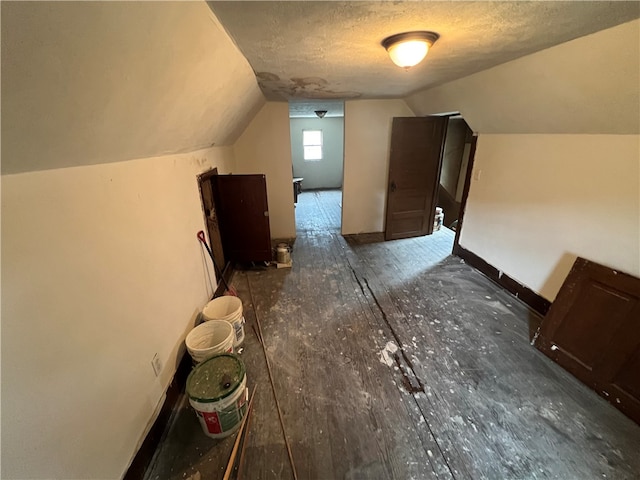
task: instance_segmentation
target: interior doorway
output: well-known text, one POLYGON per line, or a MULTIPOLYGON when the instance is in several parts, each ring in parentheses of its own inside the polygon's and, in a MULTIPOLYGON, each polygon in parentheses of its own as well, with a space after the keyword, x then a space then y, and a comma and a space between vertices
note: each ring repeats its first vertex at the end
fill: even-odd
MULTIPOLYGON (((331 225, 338 219, 337 230, 341 228, 342 191, 343 181, 344 147, 344 102, 337 100, 306 100, 289 102, 292 162, 293 198, 296 209, 296 230, 312 228, 314 215, 319 219, 331 211, 331 225), (335 215, 334 208, 338 209, 339 215, 335 215)), ((320 223, 327 224, 328 219, 324 218, 320 223)))
POLYGON ((443 230, 451 242, 451 250, 454 254, 459 238, 468 194, 477 138, 462 116, 458 113, 418 117, 394 118, 391 141, 386 210, 385 233, 386 240, 429 235, 436 232, 441 235, 443 230))
POLYGON ((437 196, 437 205, 443 209, 444 216, 443 225, 455 231, 458 229, 460 213, 463 213, 462 208, 463 202, 467 199, 463 197, 465 181, 471 158, 473 137, 473 132, 461 115, 448 116, 447 128, 442 156, 439 182, 437 196))
POLYGON ((233 269, 231 264, 241 262, 255 262, 270 261, 272 257, 266 183, 266 176, 261 174, 245 175, 219 175, 216 167, 197 176, 206 227, 206 235, 209 241, 215 276, 219 283, 222 276, 228 282, 233 269))
POLYGON ((433 233, 439 183, 447 125, 447 117, 439 116, 428 116, 424 117, 399 117, 393 118, 389 159, 385 230, 384 234, 385 240, 391 240, 429 235, 433 233))

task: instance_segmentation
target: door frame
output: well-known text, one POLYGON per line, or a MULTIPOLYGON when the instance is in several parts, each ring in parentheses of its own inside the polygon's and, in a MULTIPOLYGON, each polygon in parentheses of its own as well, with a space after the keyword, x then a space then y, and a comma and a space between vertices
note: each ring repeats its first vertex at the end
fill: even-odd
POLYGON ((476 150, 477 146, 478 134, 473 133, 470 147, 469 156, 463 189, 461 203, 458 217, 458 221, 453 244, 452 251, 452 255, 460 256, 461 250, 459 240, 463 225, 463 220, 465 213, 472 176, 476 150))
MULTIPOLYGON (((218 297, 223 294, 225 289, 225 283, 230 283, 234 270, 234 266, 232 262, 228 261, 222 243, 222 232, 219 230, 217 222, 212 233, 210 223, 208 220, 206 208, 203 195, 202 186, 203 182, 209 181, 212 191, 212 202, 214 211, 217 208, 216 201, 218 194, 215 181, 211 181, 214 177, 219 175, 217 167, 213 168, 197 175, 197 180, 201 203, 205 228, 211 250, 221 271, 221 279, 216 275, 217 285, 212 298, 218 297), (220 259, 216 257, 218 252, 222 252, 222 265, 220 265, 220 259)), ((205 255, 205 262, 210 261, 209 255, 205 255)))

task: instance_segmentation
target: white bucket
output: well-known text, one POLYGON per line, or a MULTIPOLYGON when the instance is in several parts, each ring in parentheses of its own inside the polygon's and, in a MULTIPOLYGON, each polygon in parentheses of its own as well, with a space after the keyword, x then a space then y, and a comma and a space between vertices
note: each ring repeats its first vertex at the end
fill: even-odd
POLYGON ((202 362, 207 359, 215 355, 222 353, 233 353, 234 332, 234 328, 229 322, 222 320, 213 320, 201 324, 195 327, 187 336, 185 341, 188 352, 196 363, 202 362))
POLYGON ((204 321, 219 320, 224 320, 229 322, 233 325, 235 337, 233 343, 234 349, 241 345, 245 337, 244 326, 245 320, 243 314, 243 305, 241 299, 235 296, 222 296, 214 299, 207 304, 203 310, 202 314, 204 321))
POLYGON ((211 358, 197 366, 190 374, 187 380, 186 389, 190 404, 194 409, 202 427, 204 434, 212 438, 224 438, 235 432, 240 426, 247 410, 248 392, 246 385, 246 371, 243 363, 236 355, 222 354, 211 358))

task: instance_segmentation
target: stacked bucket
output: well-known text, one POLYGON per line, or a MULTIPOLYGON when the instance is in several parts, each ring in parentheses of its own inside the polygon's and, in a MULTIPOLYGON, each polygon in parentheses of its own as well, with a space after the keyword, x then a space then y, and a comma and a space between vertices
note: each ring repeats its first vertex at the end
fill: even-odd
POLYGON ((195 363, 199 363, 219 353, 234 353, 244 340, 244 322, 242 301, 237 296, 221 296, 210 301, 203 310, 202 315, 204 322, 193 329, 187 336, 185 341, 188 351, 195 363))
POLYGON ((221 296, 210 301, 202 311, 203 323, 195 327, 187 336, 185 341, 187 349, 196 365, 188 377, 186 389, 189 400, 197 415, 205 434, 212 438, 222 438, 232 434, 239 428, 247 409, 248 391, 246 384, 246 372, 244 364, 234 353, 245 339, 243 308, 241 299, 235 296, 221 296))

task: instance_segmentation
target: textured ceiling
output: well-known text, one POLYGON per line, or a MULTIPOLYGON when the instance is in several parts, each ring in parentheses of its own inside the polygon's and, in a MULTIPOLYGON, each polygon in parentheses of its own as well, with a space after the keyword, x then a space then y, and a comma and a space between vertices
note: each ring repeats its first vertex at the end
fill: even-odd
POLYGON ((208 4, 252 66, 265 96, 271 100, 381 98, 404 97, 413 92, 448 82, 549 47, 640 17, 640 2, 554 1, 518 2, 461 2, 418 1, 400 2, 232 1, 213 1, 208 4), (442 35, 422 63, 408 71, 395 67, 380 44, 381 40, 390 35, 410 30, 432 30, 442 35))

